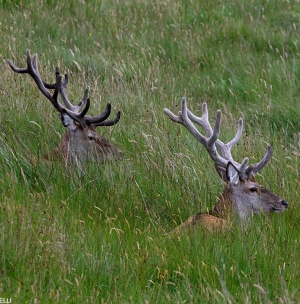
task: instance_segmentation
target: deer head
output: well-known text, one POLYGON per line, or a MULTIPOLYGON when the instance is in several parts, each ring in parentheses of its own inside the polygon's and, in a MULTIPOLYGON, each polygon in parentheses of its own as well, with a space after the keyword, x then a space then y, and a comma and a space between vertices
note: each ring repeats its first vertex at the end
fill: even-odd
POLYGON ((85 91, 83 98, 76 107, 69 100, 66 92, 68 81, 68 76, 66 73, 63 81, 58 66, 56 69, 56 81, 53 85, 43 81, 39 73, 37 56, 36 54, 31 57, 30 50, 26 50, 27 64, 27 68, 19 68, 14 65, 11 60, 7 60, 8 64, 14 72, 21 74, 29 74, 35 82, 38 88, 43 94, 52 104, 59 113, 63 126, 68 130, 56 149, 52 153, 53 158, 58 156, 67 160, 84 161, 88 160, 100 162, 110 159, 123 158, 123 152, 116 147, 105 138, 96 132, 96 127, 101 126, 111 126, 117 123, 120 118, 120 112, 118 112, 116 118, 112 120, 107 120, 111 111, 111 105, 108 103, 105 110, 99 115, 93 117, 86 115, 89 109, 90 103, 88 96, 88 90, 85 91), (64 107, 58 100, 59 95, 64 105, 64 107), (48 90, 54 90, 53 94, 48 90))
POLYGON ((240 164, 232 158, 231 148, 237 144, 242 134, 243 126, 243 120, 240 118, 238 122, 238 126, 236 134, 234 138, 226 144, 219 140, 220 129, 221 125, 222 113, 218 110, 214 128, 211 127, 208 118, 207 104, 203 102, 202 109, 202 117, 195 116, 187 107, 186 97, 183 97, 180 110, 177 117, 171 111, 165 108, 164 111, 172 121, 182 124, 206 149, 210 157, 213 161, 217 172, 226 183, 226 187, 217 204, 212 211, 207 214, 199 213, 193 216, 179 227, 187 227, 191 225, 203 224, 208 227, 224 227, 224 220, 228 219, 234 212, 243 220, 253 213, 266 212, 282 212, 288 207, 288 203, 282 198, 273 193, 256 182, 254 176, 267 164, 271 157, 272 153, 272 149, 269 145, 266 152, 260 162, 252 165, 248 165, 249 159, 245 157, 240 164), (203 128, 206 136, 202 135, 195 126, 194 123, 203 128))

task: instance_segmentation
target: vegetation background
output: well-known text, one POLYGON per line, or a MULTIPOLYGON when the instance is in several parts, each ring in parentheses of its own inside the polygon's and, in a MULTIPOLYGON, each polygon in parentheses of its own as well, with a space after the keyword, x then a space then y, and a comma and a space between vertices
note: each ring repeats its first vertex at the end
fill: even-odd
POLYGON ((8 298, 14 303, 300 303, 299 162, 299 151, 300 3, 296 0, 221 0, 217 1, 187 0, 122 0, 16 1, 2 0, 0 6, 1 93, 0 196, 1 219, 0 298, 8 298), (271 162, 257 177, 260 182, 289 201, 289 209, 281 214, 254 216, 245 231, 237 227, 225 234, 200 231, 172 239, 167 233, 194 213, 211 208, 224 188, 205 150, 183 127, 170 121, 163 113, 164 106, 177 113, 182 96, 187 96, 190 109, 201 116, 201 102, 207 101, 212 123, 218 108, 224 113, 221 136, 224 141, 233 137, 239 116, 244 118, 245 126, 242 140, 233 152, 238 161, 248 156, 253 163, 261 159, 269 142, 274 150, 271 162), (103 110, 107 102, 112 102, 113 111, 122 110, 121 122, 114 126, 98 130, 126 153, 125 160, 116 163, 88 164, 84 169, 68 168, 58 162, 46 163, 42 157, 57 146, 64 129, 55 110, 41 94, 28 75, 15 75, 4 60, 10 58, 18 66, 25 66, 25 52, 27 48, 38 54, 41 74, 46 81, 53 81, 56 65, 69 74, 69 98, 75 102, 80 101, 86 88, 90 88, 91 112, 94 116, 103 110))

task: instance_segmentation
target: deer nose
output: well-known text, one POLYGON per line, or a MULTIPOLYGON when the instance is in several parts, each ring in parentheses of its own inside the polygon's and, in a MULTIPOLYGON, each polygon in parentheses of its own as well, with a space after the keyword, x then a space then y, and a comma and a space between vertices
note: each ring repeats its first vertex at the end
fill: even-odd
POLYGON ((284 200, 281 200, 281 203, 287 210, 288 206, 288 202, 284 200))

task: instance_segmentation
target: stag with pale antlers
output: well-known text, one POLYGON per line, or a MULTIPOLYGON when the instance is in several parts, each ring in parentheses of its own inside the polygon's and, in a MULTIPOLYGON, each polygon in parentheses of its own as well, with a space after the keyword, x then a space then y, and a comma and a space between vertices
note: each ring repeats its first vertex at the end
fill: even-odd
POLYGON ((105 110, 99 115, 93 117, 86 115, 90 106, 90 100, 88 97, 88 91, 86 88, 83 98, 76 107, 68 100, 67 92, 68 76, 66 73, 63 80, 60 74, 60 69, 56 67, 56 82, 52 84, 47 83, 41 79, 38 67, 38 59, 35 53, 31 58, 30 50, 26 50, 27 64, 27 68, 19 68, 15 66, 11 60, 7 60, 8 64, 14 72, 21 74, 29 74, 35 82, 38 88, 42 93, 51 103, 59 113, 63 126, 68 130, 56 149, 51 153, 51 157, 58 157, 62 158, 68 162, 74 160, 75 162, 88 161, 100 162, 111 159, 123 158, 123 152, 116 147, 105 138, 96 132, 96 127, 101 126, 111 126, 117 123, 120 118, 120 112, 118 112, 116 118, 112 120, 107 120, 111 112, 111 104, 108 103, 105 110), (59 95, 64 105, 58 100, 59 95), (55 90, 52 94, 50 90, 55 90))
POLYGON ((226 188, 213 209, 207 213, 198 213, 192 216, 186 221, 177 227, 173 232, 178 233, 184 230, 194 227, 204 227, 210 230, 219 229, 223 229, 229 226, 234 215, 237 214, 240 219, 246 219, 253 214, 263 212, 282 212, 287 209, 288 204, 284 199, 273 193, 256 182, 254 176, 267 164, 271 157, 272 153, 272 147, 268 146, 267 151, 261 161, 253 165, 249 165, 249 159, 245 157, 241 163, 239 163, 233 159, 231 152, 232 147, 236 145, 241 137, 243 129, 243 120, 239 118, 237 131, 235 137, 227 143, 223 143, 219 138, 221 124, 222 114, 218 109, 214 128, 212 128, 209 122, 207 104, 203 102, 202 109, 202 117, 198 117, 191 112, 187 107, 186 97, 183 97, 181 105, 181 111, 175 116, 171 111, 165 108, 164 111, 172 121, 182 124, 206 149, 215 166, 216 170, 220 176, 226 183, 226 188), (205 136, 201 134, 194 124, 198 125, 204 129, 205 136))

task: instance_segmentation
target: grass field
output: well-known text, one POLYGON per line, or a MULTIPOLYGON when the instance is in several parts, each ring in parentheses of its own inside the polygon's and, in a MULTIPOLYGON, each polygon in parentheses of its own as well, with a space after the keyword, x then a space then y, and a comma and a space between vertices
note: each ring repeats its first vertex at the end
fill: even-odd
POLYGON ((260 1, 132 0, 9 1, 2 0, 0 6, 0 90, 0 219, 0 299, 11 299, 11 303, 300 303, 300 215, 299 211, 300 127, 300 2, 295 0, 260 1), (229 140, 234 135, 238 118, 243 116, 245 123, 243 138, 232 154, 240 161, 247 156, 253 162, 260 161, 269 142, 274 150, 271 163, 256 177, 262 184, 289 201, 289 209, 281 214, 254 216, 245 231, 236 226, 226 233, 193 232, 172 239, 168 233, 192 214, 213 207, 223 190, 223 186, 205 150, 183 127, 172 122, 163 112, 164 106, 177 113, 182 96, 186 96, 191 110, 200 115, 202 102, 207 101, 212 123, 218 108, 224 113, 220 139, 229 140), (91 114, 95 115, 103 111, 107 102, 111 102, 114 114, 121 109, 122 117, 116 126, 97 129, 126 154, 123 161, 100 164, 87 164, 85 168, 66 168, 61 162, 46 162, 42 157, 56 147, 64 133, 58 114, 38 90, 29 75, 15 75, 4 60, 11 59, 17 66, 25 66, 25 49, 38 54, 41 74, 46 81, 53 82, 56 65, 69 74, 68 96, 75 103, 80 101, 86 88, 90 88, 91 114))

